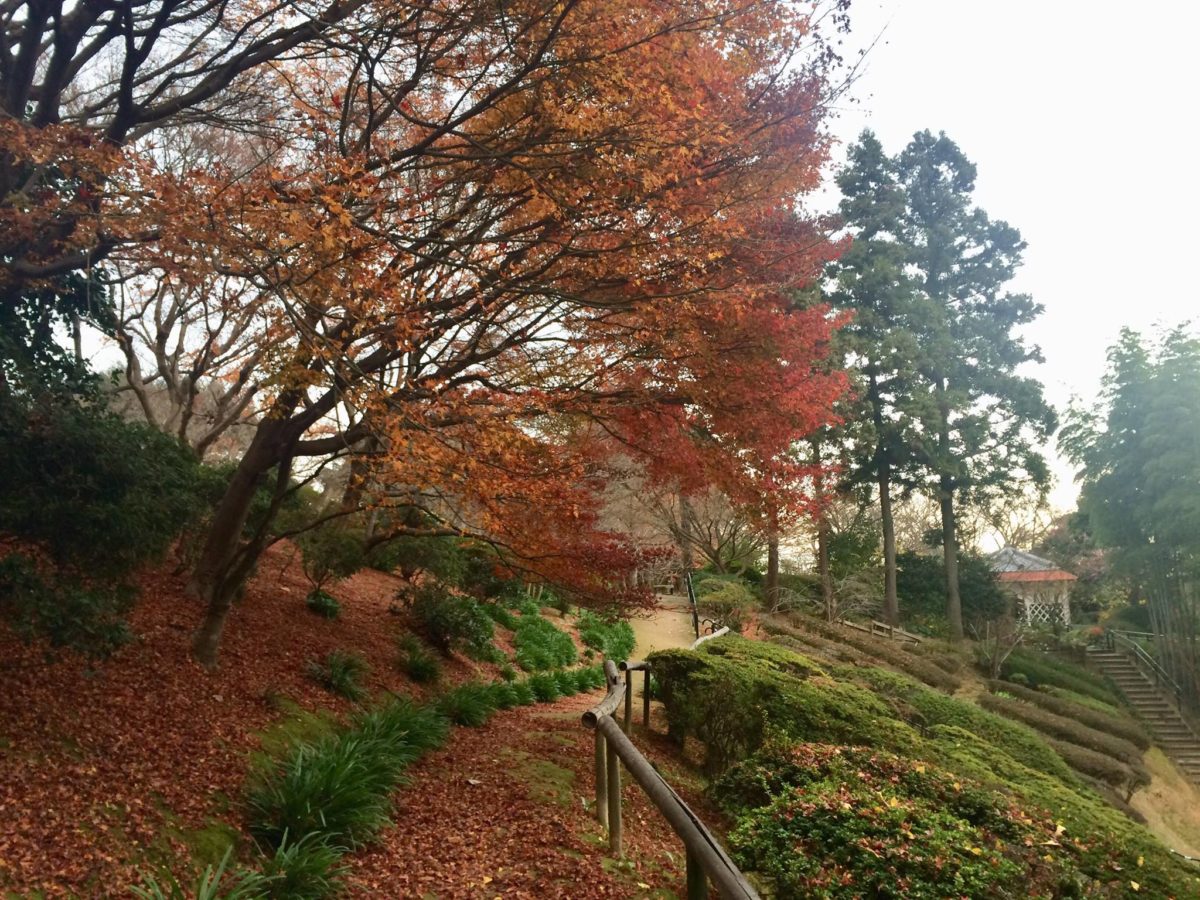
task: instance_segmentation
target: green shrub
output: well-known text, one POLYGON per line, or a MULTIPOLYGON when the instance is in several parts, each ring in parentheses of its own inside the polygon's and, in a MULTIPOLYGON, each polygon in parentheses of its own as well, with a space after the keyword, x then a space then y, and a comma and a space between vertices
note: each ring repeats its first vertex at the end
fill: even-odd
POLYGON ((526 671, 540 671, 560 668, 571 665, 576 662, 578 655, 576 647, 570 636, 539 615, 525 613, 519 620, 514 637, 515 657, 519 666, 526 671))
POLYGON ((486 614, 498 624, 511 631, 517 630, 519 618, 513 612, 499 603, 489 602, 481 604, 486 614))
POLYGON ((578 620, 579 635, 585 647, 596 651, 603 657, 618 662, 629 659, 635 645, 635 637, 632 626, 625 620, 606 620, 588 610, 582 610, 578 620))
POLYGON ((367 564, 365 543, 361 533, 340 522, 327 522, 319 526, 304 531, 294 539, 301 551, 303 571, 313 587, 315 593, 322 593, 325 585, 345 579, 361 569, 367 564))
POLYGON ((507 682, 515 682, 517 678, 517 672, 512 666, 506 663, 507 664, 502 665, 499 672, 500 677, 507 682))
POLYGON ((557 679, 552 672, 539 672, 530 676, 525 682, 529 687, 538 702, 553 702, 561 696, 557 679))
POLYGON ((485 724, 498 707, 496 696, 491 686, 475 682, 468 682, 449 691, 438 698, 435 705, 438 711, 456 725, 478 727, 485 724))
POLYGON ((697 586, 697 609, 701 617, 712 622, 714 630, 726 627, 740 633, 751 616, 756 606, 756 601, 752 592, 741 583, 731 581, 721 582, 715 587, 710 587, 714 579, 706 579, 697 586))
POLYGON ((413 611, 430 641, 439 651, 448 657, 456 650, 483 655, 492 644, 494 633, 492 621, 479 603, 468 597, 450 594, 441 585, 431 584, 419 589, 413 602, 413 611))
POLYGON ((396 640, 399 653, 398 666, 412 681, 422 684, 438 682, 442 673, 441 663, 421 642, 412 635, 404 634, 396 640))
POLYGON ((1026 689, 1014 681, 1010 683, 989 682, 989 688, 994 692, 1005 691, 1017 699, 1042 708, 1053 714, 1076 721, 1082 725, 1127 741, 1143 751, 1151 746, 1150 736, 1139 722, 1115 711, 1109 712, 1041 691, 1026 689))
POLYGON ((120 584, 87 584, 71 576, 43 577, 32 562, 22 555, 14 553, 0 559, 0 616, 7 620, 16 634, 26 641, 44 637, 52 647, 70 648, 93 658, 105 658, 133 637, 124 619, 134 600, 134 590, 120 584))
POLYGON ((1011 681, 1014 674, 1020 673, 1026 677, 1028 686, 1038 688, 1044 685, 1062 688, 1114 705, 1119 705, 1119 698, 1107 679, 1100 675, 1091 673, 1079 666, 1032 650, 1018 648, 1011 653, 1001 668, 1001 678, 1011 681))
POLYGON ((779 896, 863 897, 1032 896, 1055 892, 1069 875, 1063 862, 1039 860, 1041 845, 1055 836, 1055 824, 1045 818, 1031 819, 1000 796, 927 765, 888 754, 854 748, 803 745, 772 750, 732 772, 719 788, 737 798, 744 811, 729 840, 737 862, 766 876, 779 896))
POLYGON ((1124 739, 1089 727, 1074 719, 1061 716, 1022 700, 1009 699, 992 694, 984 694, 978 701, 984 708, 1021 722, 1050 737, 1069 742, 1106 755, 1131 765, 1139 765, 1142 754, 1138 747, 1124 739))
POLYGON ((351 722, 353 732, 367 739, 377 740, 388 748, 388 755, 392 762, 403 769, 425 753, 442 745, 447 739, 449 732, 449 721, 433 707, 417 705, 408 698, 394 698, 388 702, 359 713, 351 722))
POLYGON ((361 655, 350 651, 334 650, 328 653, 323 664, 312 660, 308 664, 307 671, 310 677, 329 691, 351 700, 360 700, 366 693, 361 681, 369 671, 369 665, 361 655))
POLYGON ((283 840, 272 856, 267 858, 261 868, 265 891, 262 896, 271 900, 322 900, 336 895, 346 870, 338 864, 344 848, 331 846, 318 835, 311 834, 297 841, 283 840))
POLYGON ((306 602, 308 609, 326 619, 336 619, 340 614, 341 610, 340 603, 333 597, 321 589, 315 589, 307 595, 306 602))
POLYGON ((591 691, 604 686, 605 682, 602 667, 598 666, 586 666, 573 671, 576 680, 576 684, 578 691, 583 692, 591 691))
POLYGON ((519 701, 514 687, 510 682, 501 681, 493 683, 489 686, 491 691, 493 702, 497 709, 508 709, 518 705, 519 701))
MULTIPOLYGON (((457 583, 463 573, 464 566, 458 540, 452 537, 415 536, 406 534, 374 546, 367 552, 367 563, 372 567, 385 572, 395 572, 407 580, 412 580, 419 573, 425 573, 439 581, 447 583, 457 583)), ((388 516, 382 515, 376 530, 386 532, 394 527, 388 520, 388 516)), ((418 521, 394 524, 406 527, 421 527, 420 517, 416 517, 418 521)))
POLYGON ((146 424, 127 422, 101 411, 99 405, 84 406, 68 401, 43 404, 5 392, 0 398, 0 457, 4 466, 0 486, 0 531, 37 544, 61 572, 87 579, 90 584, 121 582, 142 563, 162 557, 185 526, 204 514, 204 472, 192 451, 174 438, 146 424))

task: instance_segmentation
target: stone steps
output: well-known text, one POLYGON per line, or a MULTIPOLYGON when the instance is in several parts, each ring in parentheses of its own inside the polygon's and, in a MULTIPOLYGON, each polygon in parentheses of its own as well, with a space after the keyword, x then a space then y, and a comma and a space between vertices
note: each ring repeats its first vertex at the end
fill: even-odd
POLYGON ((1113 682, 1131 707, 1150 729, 1156 743, 1192 781, 1200 784, 1200 740, 1169 699, 1137 666, 1130 658, 1123 653, 1089 649, 1087 656, 1089 662, 1113 682))

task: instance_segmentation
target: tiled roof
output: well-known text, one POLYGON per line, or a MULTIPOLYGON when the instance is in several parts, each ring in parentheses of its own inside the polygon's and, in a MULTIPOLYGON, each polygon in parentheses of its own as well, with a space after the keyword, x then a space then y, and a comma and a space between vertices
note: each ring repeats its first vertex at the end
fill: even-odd
POLYGON ((992 569, 998 573, 1013 572, 1029 572, 1058 570, 1058 566, 1053 562, 1034 555, 1011 546, 1007 546, 988 557, 988 561, 992 569))
POLYGON ((1022 583, 1068 581, 1077 580, 1076 576, 1063 570, 1054 569, 1050 570, 998 572, 996 577, 998 582, 1018 582, 1022 583))

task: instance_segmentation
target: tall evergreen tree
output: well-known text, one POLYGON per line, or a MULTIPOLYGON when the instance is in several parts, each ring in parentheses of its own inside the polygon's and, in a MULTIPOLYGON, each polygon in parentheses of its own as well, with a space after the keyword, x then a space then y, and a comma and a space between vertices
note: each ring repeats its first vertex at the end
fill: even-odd
POLYGON ((856 448, 846 479, 853 484, 872 484, 878 489, 884 562, 884 619, 890 624, 900 624, 896 574, 896 543, 892 508, 894 485, 911 486, 915 478, 910 433, 913 417, 908 405, 917 378, 914 364, 919 352, 917 336, 911 329, 915 287, 905 268, 910 253, 904 243, 905 196, 897 177, 896 161, 888 157, 874 134, 865 130, 857 144, 851 147, 847 166, 836 178, 843 195, 839 212, 853 239, 851 246, 830 268, 834 283, 829 296, 835 307, 855 313, 841 335, 847 359, 857 371, 859 408, 846 418, 858 426, 842 432, 856 448))
POLYGON ((858 455, 857 476, 877 483, 883 520, 885 568, 885 616, 897 618, 894 536, 890 533, 892 488, 928 486, 938 498, 941 514, 948 619, 952 638, 963 637, 962 606, 959 588, 957 504, 983 501, 1022 482, 1044 489, 1049 475, 1038 445, 1057 427, 1038 381, 1017 373, 1023 363, 1042 360, 1038 349, 1027 344, 1017 331, 1042 311, 1029 296, 1005 290, 1020 264, 1025 244, 1017 230, 973 205, 976 169, 950 138, 927 131, 918 133, 900 156, 889 158, 874 135, 864 132, 838 182, 843 194, 841 212, 855 242, 835 267, 834 303, 857 314, 850 328, 851 356, 862 373, 869 437, 858 455))
POLYGON ((990 495, 1024 481, 1044 490, 1050 478, 1040 445, 1056 429, 1056 416, 1044 398, 1041 382, 1017 372, 1024 363, 1042 360, 1039 348, 1027 344, 1017 329, 1033 321, 1043 309, 1027 295, 1005 290, 1020 264, 1025 245, 1018 230, 973 205, 976 168, 951 139, 926 131, 917 133, 898 159, 898 177, 905 195, 903 243, 907 251, 907 268, 917 279, 914 328, 920 339, 917 369, 924 384, 916 400, 920 405, 919 456, 930 471, 940 506, 950 634, 955 640, 964 637, 958 571, 957 502, 985 501, 990 495))

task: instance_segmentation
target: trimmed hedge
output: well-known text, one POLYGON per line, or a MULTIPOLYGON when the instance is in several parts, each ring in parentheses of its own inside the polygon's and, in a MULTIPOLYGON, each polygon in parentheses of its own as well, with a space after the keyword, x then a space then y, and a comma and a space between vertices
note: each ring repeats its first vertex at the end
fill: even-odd
MULTIPOLYGON (((798 631, 809 630, 829 640, 852 647, 871 659, 880 661, 905 673, 927 684, 949 693, 956 691, 961 686, 962 680, 929 659, 915 654, 887 640, 871 638, 848 628, 829 624, 813 617, 794 615, 792 619, 798 631)), ((792 633, 781 629, 782 633, 792 633)))
POLYGON ((1026 765, 1070 783, 1077 782, 1071 770, 1040 736, 1027 726, 983 709, 971 703, 954 699, 920 684, 901 674, 879 669, 841 667, 836 673, 840 677, 860 681, 891 701, 894 714, 923 731, 934 726, 954 726, 972 733, 1013 758, 1020 760, 1026 765))
POLYGON ((652 654, 650 658, 666 710, 669 735, 678 742, 693 735, 706 747, 705 770, 718 773, 760 747, 770 728, 794 739, 894 747, 914 744, 919 738, 905 723, 895 721, 885 703, 858 685, 833 682, 812 662, 779 646, 729 636, 707 642, 696 650, 673 650, 652 654))
POLYGON ((988 686, 993 693, 1002 692, 1010 694, 1019 700, 1036 705, 1056 715, 1075 720, 1088 727, 1125 740, 1144 751, 1151 746, 1151 738, 1142 725, 1130 717, 1107 713, 1093 707, 1081 704, 1041 691, 1033 690, 1007 682, 989 681, 988 686))
POLYGON ((1010 682, 1015 674, 1025 675, 1030 687, 1049 685, 1066 689, 1117 706, 1121 705, 1118 694, 1106 677, 1095 673, 1091 673, 1079 666, 1041 653, 1023 648, 1018 648, 1006 659, 1001 669, 1001 678, 1010 682))
POLYGON ((1115 758, 1110 755, 1089 749, 1070 742, 1048 739, 1047 743, 1077 772, 1100 781, 1124 792, 1126 799, 1139 787, 1149 784, 1150 778, 1148 771, 1142 766, 1132 766, 1115 758))
POLYGON ((984 694, 977 699, 980 705, 987 709, 1023 723, 1052 738, 1065 741, 1104 754, 1133 766, 1140 765, 1142 754, 1138 747, 1126 740, 1089 727, 1073 719, 1057 715, 1039 707, 1019 700, 1012 700, 992 694, 984 694))

